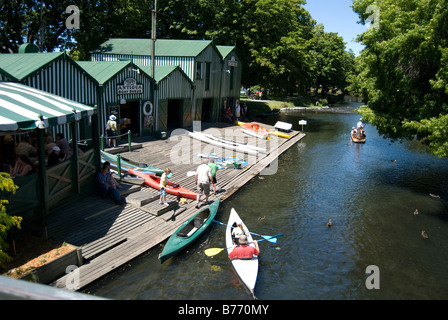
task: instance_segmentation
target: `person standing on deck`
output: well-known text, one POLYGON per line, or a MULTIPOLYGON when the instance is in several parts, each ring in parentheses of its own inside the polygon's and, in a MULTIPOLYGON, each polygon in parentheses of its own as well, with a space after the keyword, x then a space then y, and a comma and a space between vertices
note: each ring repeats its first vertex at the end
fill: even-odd
POLYGON ((210 184, 212 180, 212 177, 210 167, 206 164, 202 164, 200 165, 199 165, 196 171, 195 178, 195 183, 198 187, 198 193, 196 201, 196 208, 199 208, 199 202, 202 192, 205 194, 206 199, 206 203, 208 203, 208 201, 210 190, 210 184))
POLYGON ((239 101, 239 100, 236 101, 235 110, 235 115, 236 121, 239 121, 240 120, 241 112, 241 107, 239 101))
POLYGON ((216 186, 217 182, 216 175, 218 168, 219 167, 215 164, 213 159, 210 159, 208 166, 210 167, 211 175, 212 179, 211 181, 213 185, 214 196, 215 194, 216 196, 216 186))
POLYGON ((108 139, 108 147, 111 147, 111 140, 113 144, 113 147, 116 147, 116 138, 118 131, 117 127, 116 116, 112 114, 107 122, 106 127, 106 132, 108 139))
POLYGON ((168 180, 172 175, 170 168, 166 168, 163 173, 160 180, 160 197, 159 204, 162 205, 169 206, 169 205, 166 201, 166 189, 168 180))

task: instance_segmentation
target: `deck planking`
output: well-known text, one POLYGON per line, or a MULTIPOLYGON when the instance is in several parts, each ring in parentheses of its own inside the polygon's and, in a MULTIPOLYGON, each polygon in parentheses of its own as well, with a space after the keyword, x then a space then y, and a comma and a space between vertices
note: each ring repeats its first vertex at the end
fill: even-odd
MULTIPOLYGON (((111 199, 102 199, 97 195, 92 195, 76 203, 61 209, 48 221, 48 232, 50 237, 56 240, 64 241, 82 248, 82 253, 85 264, 78 268, 79 281, 75 286, 71 283, 72 275, 68 274, 56 280, 50 285, 74 291, 85 287, 125 263, 154 248, 171 236, 178 227, 194 215, 197 211, 194 200, 185 199, 185 204, 178 203, 177 197, 167 194, 167 200, 172 206, 163 211, 154 195, 158 191, 145 186, 133 186, 127 185, 124 191, 124 197, 144 198, 146 192, 151 199, 141 206, 135 200, 123 206, 114 205, 111 199)), ((243 186, 258 175, 284 152, 303 138, 305 134, 295 131, 290 132, 290 139, 274 137, 275 141, 261 141, 242 132, 237 125, 230 126, 220 123, 201 129, 206 132, 223 138, 253 144, 266 145, 267 153, 254 156, 215 147, 193 139, 184 134, 162 140, 150 138, 145 141, 141 137, 138 144, 142 146, 129 152, 121 152, 122 156, 134 161, 148 164, 163 169, 169 166, 173 173, 172 181, 192 190, 196 190, 194 176, 187 176, 187 172, 196 170, 199 164, 209 162, 196 156, 197 153, 212 152, 225 157, 236 156, 240 159, 248 161, 248 165, 238 169, 225 167, 217 172, 217 194, 210 193, 209 201, 213 201, 220 197, 222 202, 229 198, 243 186), (187 150, 180 156, 176 155, 172 150, 187 150)), ((201 196, 201 205, 204 205, 205 196, 201 196)), ((271 129, 267 124, 262 126, 271 129)))

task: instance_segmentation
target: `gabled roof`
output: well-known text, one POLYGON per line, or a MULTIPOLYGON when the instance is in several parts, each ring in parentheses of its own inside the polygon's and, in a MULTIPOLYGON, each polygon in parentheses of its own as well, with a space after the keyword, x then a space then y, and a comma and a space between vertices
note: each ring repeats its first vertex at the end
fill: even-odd
MULTIPOLYGON (((190 83, 193 84, 193 83, 186 73, 178 66, 174 65, 170 65, 166 66, 155 66, 154 75, 155 81, 158 82, 162 81, 164 79, 174 72, 174 71, 179 70, 190 83)), ((151 74, 151 66, 138 66, 142 71, 148 74, 151 74)))
POLYGON ((41 114, 46 125, 60 125, 80 119, 82 115, 93 115, 95 111, 94 108, 80 103, 21 84, 12 82, 0 82, 0 131, 30 130, 36 128, 40 120, 39 116, 41 114))
MULTIPOLYGON (((155 55, 160 56, 196 57, 202 53, 208 46, 214 43, 210 40, 185 40, 163 39, 157 39, 155 45, 155 55)), ((151 39, 140 39, 118 38, 113 38, 100 45, 101 46, 90 53, 122 54, 126 54, 140 56, 151 56, 151 39)))
POLYGON ((218 51, 224 59, 237 47, 233 46, 223 46, 217 45, 216 47, 218 51))
POLYGON ((52 53, 37 53, 15 54, 0 54, 0 72, 9 78, 14 81, 20 81, 30 76, 55 60, 63 58, 65 56, 65 52, 54 52, 52 53))
POLYGON ((76 61, 77 64, 96 81, 99 85, 103 85, 106 83, 125 68, 132 65, 131 61, 100 61, 96 62, 90 61, 76 61))

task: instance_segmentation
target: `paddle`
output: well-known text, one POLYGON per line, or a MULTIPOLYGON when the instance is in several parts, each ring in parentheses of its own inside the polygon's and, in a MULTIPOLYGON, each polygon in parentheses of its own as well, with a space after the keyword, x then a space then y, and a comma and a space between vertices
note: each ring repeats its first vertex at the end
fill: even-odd
MULTIPOLYGON (((277 239, 272 237, 268 235, 261 235, 256 233, 250 232, 249 233, 256 236, 259 236, 272 243, 276 243, 277 241, 277 239)), ((236 227, 234 227, 230 226, 219 221, 213 220, 212 221, 214 222, 224 226, 232 228, 232 229, 236 227)))
MULTIPOLYGON (((233 247, 230 247, 226 248, 210 248, 205 250, 204 253, 208 256, 214 256, 218 254, 224 250, 232 248, 233 247)), ((272 238, 277 238, 283 236, 283 234, 278 234, 271 237, 272 238)), ((267 239, 262 239, 257 241, 258 243, 263 241, 264 240, 269 240, 267 239)))

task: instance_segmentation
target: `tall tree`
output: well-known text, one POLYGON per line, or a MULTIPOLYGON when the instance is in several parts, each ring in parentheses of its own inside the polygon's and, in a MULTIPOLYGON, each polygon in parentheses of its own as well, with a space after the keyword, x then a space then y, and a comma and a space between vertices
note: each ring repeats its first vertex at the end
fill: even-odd
POLYGON ((344 89, 347 85, 346 77, 353 70, 354 64, 354 54, 346 51, 345 43, 342 38, 335 33, 328 33, 324 31, 324 26, 321 24, 317 24, 313 30, 313 37, 308 44, 308 48, 312 61, 312 77, 317 93, 318 88, 322 88, 322 94, 326 94, 332 88, 344 89))
POLYGON ((375 24, 358 38, 367 47, 363 50, 361 62, 366 71, 363 75, 363 88, 367 105, 361 111, 369 122, 377 126, 381 134, 394 138, 418 136, 429 144, 431 152, 440 156, 448 156, 448 130, 446 126, 440 126, 448 121, 448 69, 446 65, 448 58, 448 5, 447 1, 429 0, 391 0, 387 1, 355 0, 353 4, 353 10, 360 15, 361 23, 366 23, 368 19, 376 18, 375 24))

